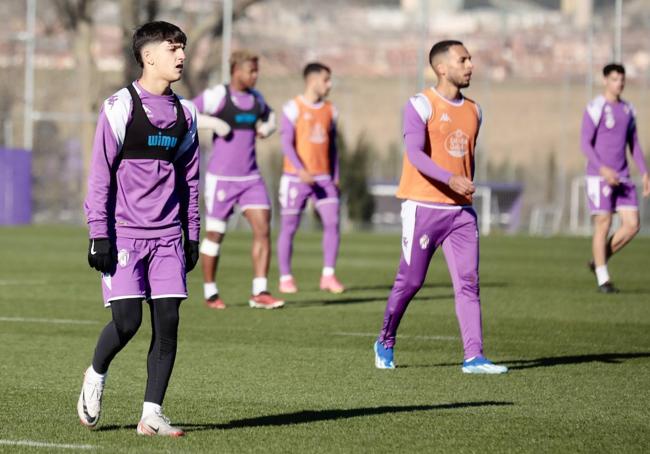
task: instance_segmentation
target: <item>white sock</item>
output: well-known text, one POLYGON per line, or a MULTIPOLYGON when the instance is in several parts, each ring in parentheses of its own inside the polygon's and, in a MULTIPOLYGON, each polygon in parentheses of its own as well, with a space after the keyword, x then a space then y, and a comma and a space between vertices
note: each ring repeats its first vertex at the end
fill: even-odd
POLYGON ((599 286, 605 284, 603 283, 609 282, 610 278, 609 273, 608 275, 607 265, 603 265, 601 266, 597 266, 595 269, 597 280, 599 286))
POLYGON ((283 275, 280 277, 280 281, 283 282, 285 282, 293 279, 292 275, 288 274, 289 275, 283 275))
POLYGON ((143 405, 142 419, 143 419, 147 416, 155 414, 161 414, 162 412, 162 407, 159 405, 154 403, 148 402, 144 402, 143 405))
POLYGON ((322 272, 322 276, 334 276, 335 272, 335 269, 332 267, 323 267, 322 272))
POLYGON ((204 296, 206 300, 212 296, 218 294, 218 289, 215 281, 210 283, 204 283, 204 296))
POLYGON ((108 374, 101 374, 97 373, 91 365, 87 370, 86 375, 86 377, 90 380, 94 382, 98 382, 105 383, 106 375, 108 374))
POLYGON ((267 278, 265 277, 257 277, 253 279, 252 284, 252 294, 254 295, 258 295, 263 292, 267 291, 267 278))

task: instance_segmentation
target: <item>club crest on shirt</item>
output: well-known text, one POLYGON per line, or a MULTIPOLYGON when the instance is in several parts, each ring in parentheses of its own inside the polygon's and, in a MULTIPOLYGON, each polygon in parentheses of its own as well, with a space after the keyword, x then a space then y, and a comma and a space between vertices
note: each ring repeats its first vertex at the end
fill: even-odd
POLYGON ((424 234, 420 237, 419 242, 420 246, 422 250, 423 250, 427 249, 430 242, 430 238, 429 237, 427 234, 424 234))
POLYGON ((469 136, 460 129, 458 129, 453 132, 449 134, 445 140, 444 145, 447 152, 452 156, 458 158, 465 156, 469 150, 469 143, 470 139, 469 136))
POLYGON ((121 267, 124 268, 127 266, 129 259, 129 252, 125 249, 121 249, 118 253, 118 262, 121 267))
POLYGON ((321 144, 325 143, 327 139, 327 135, 323 126, 319 123, 315 123, 311 129, 309 139, 310 142, 316 144, 321 144))

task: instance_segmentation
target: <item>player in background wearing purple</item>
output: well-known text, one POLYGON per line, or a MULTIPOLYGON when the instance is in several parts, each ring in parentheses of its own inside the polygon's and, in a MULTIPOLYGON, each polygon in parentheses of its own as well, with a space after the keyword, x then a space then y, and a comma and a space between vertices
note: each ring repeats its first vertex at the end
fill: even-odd
POLYGON ((216 281, 216 275, 220 250, 226 232, 227 222, 237 204, 251 226, 253 235, 252 252, 253 271, 252 294, 248 301, 251 308, 273 309, 283 307, 284 301, 275 298, 269 293, 267 279, 271 254, 270 237, 270 200, 256 161, 256 139, 269 137, 275 130, 275 115, 260 93, 254 89, 259 75, 258 55, 246 50, 232 52, 230 59, 230 82, 207 89, 193 100, 199 112, 199 128, 211 129, 214 134, 213 147, 205 177, 206 235, 201 244, 205 301, 208 308, 225 310, 226 306, 220 297, 216 281))
POLYGON ((279 290, 283 293, 294 293, 298 291, 291 269, 294 236, 299 226, 302 213, 309 198, 313 199, 323 225, 323 266, 320 282, 320 289, 334 293, 342 293, 345 289, 335 276, 335 268, 340 240, 339 229, 339 163, 336 146, 336 129, 337 113, 335 108, 326 98, 331 88, 331 69, 324 65, 318 62, 307 64, 303 71, 305 86, 304 93, 296 97, 285 104, 281 121, 282 148, 284 155, 284 164, 283 175, 280 182, 281 230, 278 239, 278 256, 280 275, 279 290))
POLYGON ((625 152, 628 147, 642 177, 642 192, 644 197, 650 196, 650 182, 648 171, 638 137, 635 111, 631 104, 621 98, 625 83, 625 68, 619 64, 607 64, 603 70, 605 91, 588 104, 583 116, 581 136, 581 148, 587 159, 586 178, 587 198, 593 221, 594 229, 592 244, 593 260, 589 262, 589 267, 596 275, 598 290, 603 293, 617 293, 618 289, 611 282, 607 266, 609 259, 631 241, 638 232, 640 226, 636 188, 630 177, 630 173, 625 152), (622 225, 608 238, 614 212, 618 212, 622 225))
POLYGON ((374 346, 376 367, 382 369, 395 369, 393 351, 400 322, 410 302, 423 284, 432 256, 438 247, 442 248, 451 277, 455 296, 455 305, 464 351, 463 373, 482 374, 501 374, 507 372, 507 367, 494 364, 484 357, 479 282, 479 247, 477 217, 472 205, 475 145, 482 119, 480 107, 473 101, 463 96, 460 90, 469 86, 473 68, 470 54, 460 41, 449 40, 436 43, 430 51, 429 62, 437 76, 438 82, 435 88, 429 88, 411 98, 405 107, 403 117, 404 140, 406 151, 397 197, 405 200, 402 205, 402 254, 396 278, 387 302, 382 328, 374 346))
POLYGON ((176 96, 169 86, 181 78, 185 60, 186 35, 175 25, 165 22, 153 22, 141 26, 133 35, 133 50, 136 60, 143 69, 141 77, 104 101, 97 124, 88 183, 88 191, 84 206, 90 233, 88 260, 90 266, 101 272, 104 304, 112 310, 112 319, 100 334, 91 364, 86 371, 77 407, 80 423, 93 429, 99 421, 105 380, 111 361, 136 333, 142 321, 142 301, 146 300, 151 314, 152 336, 147 362, 147 379, 142 415, 136 431, 139 435, 183 436, 183 430, 172 425, 162 412, 162 405, 176 356, 180 303, 187 297, 186 273, 193 269, 199 258, 199 235, 200 223, 198 202, 199 160, 196 114, 193 104, 176 96))

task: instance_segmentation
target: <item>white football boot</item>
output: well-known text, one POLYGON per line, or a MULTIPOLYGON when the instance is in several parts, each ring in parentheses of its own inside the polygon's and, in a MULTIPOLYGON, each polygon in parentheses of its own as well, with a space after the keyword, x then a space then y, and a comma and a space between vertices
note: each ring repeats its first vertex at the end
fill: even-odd
POLYGON ((181 437, 185 435, 185 433, 182 429, 172 426, 170 420, 164 415, 162 413, 154 412, 142 418, 137 426, 137 434, 145 436, 158 436, 181 437))
POLYGON ((85 372, 80 395, 77 405, 77 409, 81 424, 89 428, 95 428, 100 418, 102 398, 104 387, 104 380, 95 377, 91 378, 89 376, 90 366, 85 372))

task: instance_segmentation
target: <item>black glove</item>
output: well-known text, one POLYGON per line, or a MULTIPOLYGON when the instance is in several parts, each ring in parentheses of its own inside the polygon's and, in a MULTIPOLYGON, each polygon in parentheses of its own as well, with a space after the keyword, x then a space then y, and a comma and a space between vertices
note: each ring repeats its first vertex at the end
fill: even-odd
POLYGON ((188 274, 196 265, 198 261, 199 257, 199 241, 188 240, 184 242, 185 264, 185 270, 188 274))
POLYGON ((91 268, 93 268, 102 273, 106 274, 112 272, 116 262, 115 251, 109 239, 107 238, 97 238, 89 240, 88 257, 88 262, 91 268))

